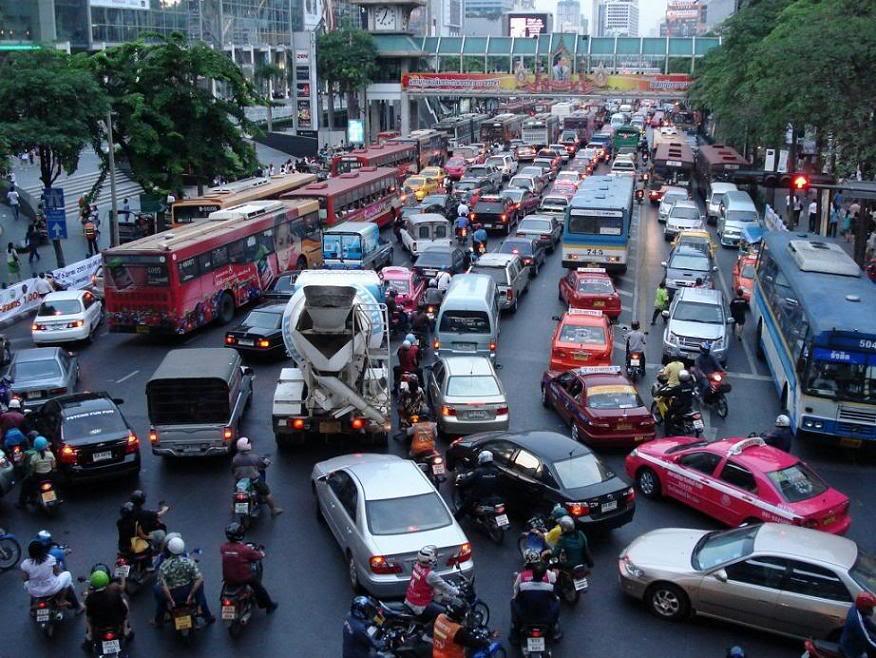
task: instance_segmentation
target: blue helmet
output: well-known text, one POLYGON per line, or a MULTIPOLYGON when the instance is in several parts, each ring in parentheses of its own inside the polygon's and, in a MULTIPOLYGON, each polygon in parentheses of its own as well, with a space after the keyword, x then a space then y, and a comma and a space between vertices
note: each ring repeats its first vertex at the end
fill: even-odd
POLYGON ((48 449, 49 443, 47 439, 42 436, 38 436, 34 441, 33 446, 35 450, 42 451, 48 449))
POLYGON ((738 645, 732 647, 728 649, 727 654, 727 658, 745 658, 746 655, 744 650, 738 645))
POLYGON ((406 335, 404 340, 408 341, 413 345, 417 343, 417 339, 414 334, 410 333, 406 335))
POLYGON ((351 605, 351 614, 355 617, 362 620, 369 620, 376 614, 376 607, 372 601, 368 596, 357 596, 353 598, 351 605))

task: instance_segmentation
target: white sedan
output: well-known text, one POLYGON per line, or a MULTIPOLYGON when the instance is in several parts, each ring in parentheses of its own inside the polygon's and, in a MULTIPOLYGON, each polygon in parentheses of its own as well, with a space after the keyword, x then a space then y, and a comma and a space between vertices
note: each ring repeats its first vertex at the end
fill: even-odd
POLYGON ((36 346, 88 340, 95 333, 102 319, 103 309, 101 300, 89 290, 70 290, 50 293, 43 299, 32 325, 32 339, 36 346))

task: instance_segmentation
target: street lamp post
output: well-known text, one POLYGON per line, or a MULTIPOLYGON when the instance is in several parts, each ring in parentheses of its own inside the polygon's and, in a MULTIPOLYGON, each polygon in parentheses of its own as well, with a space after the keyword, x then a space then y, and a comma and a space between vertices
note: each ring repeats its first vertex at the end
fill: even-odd
POLYGON ((111 200, 110 227, 110 246, 114 247, 118 245, 117 193, 116 182, 116 174, 114 152, 114 146, 112 120, 112 111, 108 109, 107 116, 107 128, 108 150, 110 178, 111 200))

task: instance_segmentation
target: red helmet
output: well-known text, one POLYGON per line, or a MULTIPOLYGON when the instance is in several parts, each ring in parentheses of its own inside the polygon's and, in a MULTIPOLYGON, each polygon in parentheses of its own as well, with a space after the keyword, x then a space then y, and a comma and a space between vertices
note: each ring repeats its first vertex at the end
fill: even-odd
POLYGON ((869 592, 861 592, 856 597, 855 604, 858 609, 869 614, 876 606, 876 595, 869 592))

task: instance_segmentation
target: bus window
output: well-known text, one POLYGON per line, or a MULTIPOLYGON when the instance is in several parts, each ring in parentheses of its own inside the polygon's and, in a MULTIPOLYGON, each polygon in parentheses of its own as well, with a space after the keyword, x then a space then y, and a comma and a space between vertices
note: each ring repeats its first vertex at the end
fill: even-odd
POLYGON ((342 235, 342 251, 344 259, 349 259, 360 260, 363 255, 361 235, 342 235))
POLYGON ((178 271, 180 283, 184 283, 197 277, 199 273, 197 265, 197 261, 194 257, 181 261, 178 265, 178 271))
POLYGON ((212 250, 211 256, 213 268, 222 267, 228 263, 228 252, 227 247, 222 247, 212 250))

